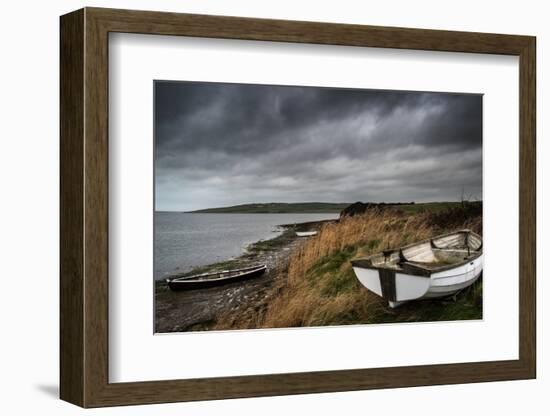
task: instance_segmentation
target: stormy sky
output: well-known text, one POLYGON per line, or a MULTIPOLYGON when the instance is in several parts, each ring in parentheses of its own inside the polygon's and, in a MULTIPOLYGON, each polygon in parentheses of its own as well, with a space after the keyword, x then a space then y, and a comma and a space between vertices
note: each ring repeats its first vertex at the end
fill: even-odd
POLYGON ((346 202, 455 201, 460 199, 463 187, 466 196, 482 199, 482 95, 238 84, 156 81, 155 86, 155 210, 160 211, 181 211, 258 202, 346 202))

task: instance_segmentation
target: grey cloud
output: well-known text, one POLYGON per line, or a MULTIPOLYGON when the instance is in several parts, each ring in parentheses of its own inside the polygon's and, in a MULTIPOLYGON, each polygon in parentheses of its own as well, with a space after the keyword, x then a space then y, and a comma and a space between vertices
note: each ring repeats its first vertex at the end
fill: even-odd
POLYGON ((209 83, 163 82, 155 82, 156 210, 185 210, 250 202, 335 201, 401 201, 449 200, 458 198, 462 185, 471 194, 481 198, 482 97, 478 95, 435 93, 209 83))

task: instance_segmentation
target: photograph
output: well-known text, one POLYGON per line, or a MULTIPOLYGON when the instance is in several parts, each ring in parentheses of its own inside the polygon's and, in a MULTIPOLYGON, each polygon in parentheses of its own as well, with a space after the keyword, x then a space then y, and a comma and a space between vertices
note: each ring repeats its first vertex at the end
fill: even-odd
POLYGON ((5 141, 22 149, 7 152, 9 181, 18 196, 6 206, 25 214, 20 222, 5 214, 14 231, 10 246, 24 248, 10 272, 7 311, 28 316, 14 320, 16 351, 39 340, 45 347, 19 361, 8 350, 9 374, 34 385, 12 396, 11 408, 26 402, 77 413, 82 408, 142 409, 180 406, 231 413, 230 404, 243 416, 243 403, 251 404, 249 414, 274 414, 315 409, 330 415, 367 398, 370 412, 387 412, 390 393, 394 412, 438 414, 443 405, 461 415, 474 408, 488 411, 539 406, 549 383, 540 383, 540 294, 541 226, 540 215, 541 153, 538 144, 537 101, 541 96, 541 46, 550 29, 538 7, 504 8, 495 20, 495 3, 473 14, 467 6, 445 14, 442 8, 381 4, 350 8, 336 2, 332 11, 293 3, 290 11, 249 7, 141 7, 137 10, 97 6, 76 9, 65 0, 66 7, 40 13, 39 31, 12 31, 24 40, 12 43, 25 63, 56 54, 60 58, 31 77, 17 66, 28 81, 7 83, 14 91, 11 107, 24 109, 13 133, 30 139, 5 141), (21 306, 20 271, 29 261, 28 236, 52 236, 53 244, 39 244, 37 264, 50 264, 57 284, 41 275, 33 283, 31 308, 21 306), (20 88, 35 79, 32 96, 38 109, 32 117, 20 88), (436 398, 441 406, 413 406, 436 398), (28 184, 12 182, 28 171, 28 184), (469 389, 468 400, 455 400, 459 393, 469 389), (41 45, 37 54, 24 44, 41 45), (38 365, 19 365, 34 357, 38 365), (54 187, 36 182, 55 180, 54 187))
POLYGON ((190 81, 154 80, 154 92, 154 277, 154 333, 165 333, 412 323, 483 319, 483 145, 483 94, 417 91, 190 81))

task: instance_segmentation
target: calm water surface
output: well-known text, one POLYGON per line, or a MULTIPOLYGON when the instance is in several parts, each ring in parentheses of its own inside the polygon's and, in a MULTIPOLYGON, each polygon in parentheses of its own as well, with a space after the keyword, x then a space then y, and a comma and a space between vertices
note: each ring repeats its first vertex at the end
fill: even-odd
POLYGON ((176 272, 186 272, 196 267, 230 259, 242 254, 246 246, 257 241, 274 238, 284 231, 278 225, 338 218, 338 214, 197 214, 166 212, 155 212, 155 279, 160 279, 176 272))

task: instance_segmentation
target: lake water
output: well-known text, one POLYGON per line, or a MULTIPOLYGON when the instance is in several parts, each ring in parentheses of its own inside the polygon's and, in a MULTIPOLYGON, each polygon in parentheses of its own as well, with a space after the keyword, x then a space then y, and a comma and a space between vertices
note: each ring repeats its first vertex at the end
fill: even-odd
POLYGON ((283 224, 289 224, 338 218, 338 214, 211 214, 163 212, 155 212, 155 248, 154 252, 155 274, 155 279, 161 279, 171 274, 179 272, 186 272, 196 267, 231 259, 240 255, 249 244, 259 241, 273 238, 281 234, 283 230, 277 226, 283 224))

